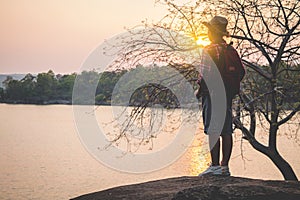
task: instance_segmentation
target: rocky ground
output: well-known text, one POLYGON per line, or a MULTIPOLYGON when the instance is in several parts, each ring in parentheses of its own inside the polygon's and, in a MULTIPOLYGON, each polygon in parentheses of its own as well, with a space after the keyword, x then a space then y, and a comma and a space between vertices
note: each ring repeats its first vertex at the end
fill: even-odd
POLYGON ((118 187, 113 188, 89 194, 74 198, 73 200, 117 200, 121 199, 126 200, 137 200, 141 199, 146 200, 150 199, 161 200, 239 200, 264 200, 268 199, 273 200, 300 200, 300 182, 294 181, 268 181, 244 178, 233 177, 207 176, 205 177, 182 177, 172 178, 136 184, 118 187))

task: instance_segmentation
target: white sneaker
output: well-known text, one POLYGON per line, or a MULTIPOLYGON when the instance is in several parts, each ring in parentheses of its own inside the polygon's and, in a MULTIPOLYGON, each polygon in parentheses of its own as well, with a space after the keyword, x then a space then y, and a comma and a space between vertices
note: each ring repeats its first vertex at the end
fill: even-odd
POLYGON ((222 171, 221 166, 217 165, 218 166, 211 166, 213 165, 210 166, 203 172, 198 175, 198 176, 213 175, 222 175, 222 171))
POLYGON ((231 174, 229 170, 229 167, 227 166, 221 166, 221 175, 226 176, 230 176, 231 174))

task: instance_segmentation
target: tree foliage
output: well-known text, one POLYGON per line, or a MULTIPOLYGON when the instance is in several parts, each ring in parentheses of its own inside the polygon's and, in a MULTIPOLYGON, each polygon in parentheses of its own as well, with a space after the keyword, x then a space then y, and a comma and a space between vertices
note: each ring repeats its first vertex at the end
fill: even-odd
POLYGON ((36 104, 59 103, 61 102, 66 103, 70 102, 72 98, 72 94, 73 86, 76 75, 75 73, 68 75, 55 75, 53 71, 51 69, 46 73, 40 73, 36 76, 29 73, 23 78, 20 80, 15 80, 9 75, 3 83, 4 87, 2 92, 1 99, 2 102, 13 103, 27 103, 36 104))
MULTIPOLYGON (((86 87, 92 84, 98 85, 95 94, 95 104, 102 105, 112 104, 111 103, 112 94, 116 84, 122 76, 131 70, 113 71, 106 71, 102 73, 99 73, 95 71, 84 71, 77 75, 76 73, 63 75, 59 74, 55 75, 51 69, 48 73, 40 73, 36 76, 29 73, 23 78, 20 80, 16 80, 9 76, 6 79, 3 83, 5 88, 1 88, 0 93, 0 98, 1 102, 14 103, 42 104, 57 103, 65 103, 70 104, 72 99, 73 88, 76 77, 78 82, 78 84, 81 88, 79 89, 82 94, 80 99, 74 100, 85 104, 90 104, 92 99, 85 98, 86 87)), ((162 86, 158 85, 145 85, 138 89, 131 97, 129 105, 136 105, 142 103, 146 103, 153 91, 157 90, 156 97, 160 96, 156 103, 158 104, 162 103, 167 107, 177 107, 178 103, 170 91, 166 89, 164 93, 158 94, 162 86)), ((142 66, 138 66, 140 76, 126 83, 128 85, 135 85, 137 81, 140 81, 144 76, 148 75, 149 69, 142 66)), ((157 71, 153 68, 149 70, 157 71)))

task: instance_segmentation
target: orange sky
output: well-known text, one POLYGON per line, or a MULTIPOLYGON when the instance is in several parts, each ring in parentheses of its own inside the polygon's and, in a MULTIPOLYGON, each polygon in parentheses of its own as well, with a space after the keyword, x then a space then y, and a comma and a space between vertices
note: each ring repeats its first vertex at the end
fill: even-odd
POLYGON ((151 20, 159 20, 166 12, 164 7, 160 5, 154 5, 155 0, 0 0, 0 25, 1 29, 0 34, 0 73, 32 73, 45 72, 51 69, 56 73, 71 73, 79 70, 81 64, 91 51, 109 37, 124 32, 124 26, 129 27, 140 24, 141 20, 147 18, 151 20))

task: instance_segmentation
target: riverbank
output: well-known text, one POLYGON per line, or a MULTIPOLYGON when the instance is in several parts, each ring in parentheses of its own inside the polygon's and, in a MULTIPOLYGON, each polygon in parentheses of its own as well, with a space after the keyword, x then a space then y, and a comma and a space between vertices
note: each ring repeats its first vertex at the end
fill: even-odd
POLYGON ((137 200, 141 199, 146 200, 150 199, 161 200, 220 200, 265 200, 269 199, 276 200, 296 200, 300 199, 300 182, 296 181, 270 181, 236 177, 221 177, 213 176, 199 177, 196 176, 192 177, 181 177, 171 178, 148 182, 117 187, 101 191, 80 196, 73 199, 74 200, 116 200, 120 199, 133 200, 137 200))

